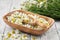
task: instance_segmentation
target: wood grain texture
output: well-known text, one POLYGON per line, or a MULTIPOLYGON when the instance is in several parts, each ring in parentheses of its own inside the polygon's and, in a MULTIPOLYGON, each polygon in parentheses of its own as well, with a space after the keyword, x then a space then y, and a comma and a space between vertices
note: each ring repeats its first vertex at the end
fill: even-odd
MULTIPOLYGON (((24 0, 16 0, 18 1, 14 0, 0 0, 0 25, 1 23, 0 32, 0 40, 2 40, 2 36, 3 32, 5 34, 8 32, 12 31, 13 29, 3 22, 2 17, 2 16, 8 12, 13 10, 20 9, 21 6, 19 5, 23 2, 21 1, 26 1, 24 0), (5 27, 6 25, 6 29, 5 27), (15 7, 15 8, 14 9, 14 7, 15 7)), ((36 38, 36 40, 59 40, 60 36, 60 21, 56 21, 55 23, 47 32, 40 36, 35 36, 36 38)), ((28 40, 32 40, 32 35, 27 34, 28 36, 28 40)), ((21 36, 25 34, 27 33, 22 33, 21 36)))
POLYGON ((11 0, 0 0, 0 40, 3 40, 2 37, 4 33, 5 27, 5 23, 3 21, 3 15, 7 13, 9 11, 11 3, 11 0))
POLYGON ((45 35, 47 38, 47 40, 59 40, 59 38, 56 30, 55 23, 45 34, 45 35))
POLYGON ((3 33, 3 30, 5 26, 3 25, 5 25, 3 21, 3 14, 7 14, 5 13, 9 12, 10 4, 11 6, 11 1, 9 0, 4 1, 6 0, 0 0, 0 22, 1 26, 0 30, 1 28, 1 33, 3 33))
POLYGON ((57 35, 58 33, 59 40, 60 40, 60 21, 56 21, 55 23, 56 29, 57 35))

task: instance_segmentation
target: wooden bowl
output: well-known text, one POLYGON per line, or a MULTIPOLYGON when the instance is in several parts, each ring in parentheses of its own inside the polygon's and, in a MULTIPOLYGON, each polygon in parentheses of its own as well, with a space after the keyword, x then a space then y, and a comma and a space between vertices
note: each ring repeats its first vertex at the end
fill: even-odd
POLYGON ((31 12, 20 10, 17 10, 10 12, 6 14, 3 18, 4 22, 9 25, 9 26, 19 30, 30 34, 36 35, 40 35, 47 31, 53 24, 54 23, 54 19, 44 16, 38 14, 34 14, 31 12), (8 21, 7 16, 9 16, 15 12, 15 11, 27 13, 25 14, 29 14, 36 15, 47 20, 49 23, 50 24, 49 27, 48 27, 43 30, 35 30, 30 28, 24 27, 25 26, 15 24, 8 21))

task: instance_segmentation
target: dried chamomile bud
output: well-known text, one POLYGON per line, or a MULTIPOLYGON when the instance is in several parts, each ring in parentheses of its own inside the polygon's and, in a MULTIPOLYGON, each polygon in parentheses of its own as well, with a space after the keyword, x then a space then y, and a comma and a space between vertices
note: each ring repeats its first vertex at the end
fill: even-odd
POLYGON ((15 32, 16 31, 12 30, 12 34, 15 34, 15 32))
POLYGON ((8 38, 10 38, 11 37, 11 33, 8 32, 8 38))

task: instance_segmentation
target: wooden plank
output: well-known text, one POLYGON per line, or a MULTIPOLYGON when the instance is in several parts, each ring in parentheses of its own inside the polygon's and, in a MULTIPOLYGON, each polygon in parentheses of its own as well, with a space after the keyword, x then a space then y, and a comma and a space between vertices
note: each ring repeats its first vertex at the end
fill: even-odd
POLYGON ((47 40, 47 37, 45 33, 43 34, 42 34, 40 39, 43 40, 47 40))
POLYGON ((0 40, 2 40, 2 34, 0 34, 0 40))
POLYGON ((59 39, 58 35, 56 31, 55 24, 45 33, 45 34, 42 38, 41 36, 41 40, 59 40, 59 39))
POLYGON ((3 15, 7 13, 9 10, 11 3, 11 1, 9 0, 0 0, 0 40, 2 40, 2 36, 4 32, 5 28, 5 23, 3 21, 3 15))
POLYGON ((60 40, 60 21, 56 21, 55 23, 56 27, 57 30, 56 30, 59 37, 59 40, 60 40))
POLYGON ((0 0, 0 22, 1 26, 0 29, 0 33, 3 33, 4 30, 3 30, 5 26, 4 22, 3 21, 3 15, 5 15, 9 10, 11 3, 11 1, 9 0, 4 1, 6 0, 0 0))

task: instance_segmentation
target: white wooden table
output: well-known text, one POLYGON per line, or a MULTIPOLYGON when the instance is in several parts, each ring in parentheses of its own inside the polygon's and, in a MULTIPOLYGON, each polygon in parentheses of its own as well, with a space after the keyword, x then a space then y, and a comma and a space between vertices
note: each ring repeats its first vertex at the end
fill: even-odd
MULTIPOLYGON (((26 1, 24 0, 0 0, 0 40, 3 40, 2 34, 4 34, 11 31, 12 29, 12 28, 8 26, 8 25, 4 23, 2 16, 3 18, 3 14, 4 15, 9 12, 16 9, 13 8, 15 7, 17 9, 20 9, 21 6, 19 5, 23 2, 21 1, 26 1)), ((36 36, 36 40, 60 40, 60 21, 56 21, 54 24, 47 32, 40 36, 36 36)), ((31 40, 32 36, 33 35, 29 35, 29 39, 27 40, 31 40)), ((24 32, 23 34, 25 34, 24 32)))

